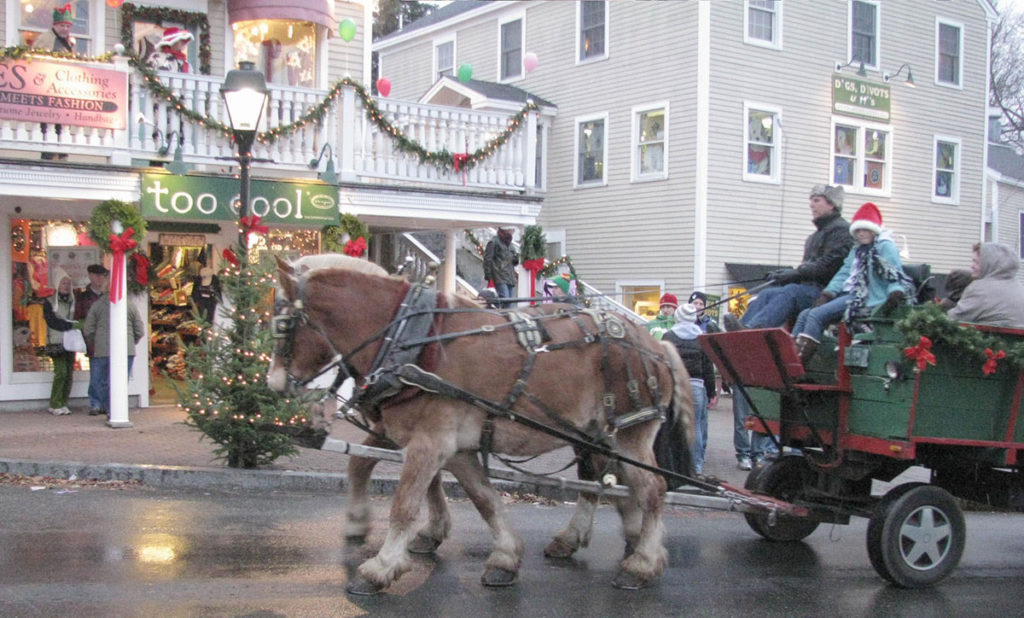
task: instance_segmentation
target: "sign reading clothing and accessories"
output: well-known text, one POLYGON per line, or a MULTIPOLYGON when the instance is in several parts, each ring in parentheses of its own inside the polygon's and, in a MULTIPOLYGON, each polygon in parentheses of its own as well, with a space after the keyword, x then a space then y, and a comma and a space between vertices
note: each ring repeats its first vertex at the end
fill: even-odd
MULTIPOLYGON (((181 176, 166 174, 143 174, 141 182, 140 211, 147 218, 199 221, 238 221, 239 181, 233 178, 206 176, 181 176)), ((260 217, 265 225, 277 224, 300 225, 308 228, 340 224, 337 186, 310 182, 251 180, 249 213, 260 217)))
POLYGON ((22 121, 63 124, 110 129, 126 129, 127 123, 128 72, 34 57, 20 60, 7 59, 0 63, 0 118, 22 121))
POLYGON ((890 100, 891 88, 886 85, 881 85, 840 74, 835 72, 832 77, 833 87, 833 113, 856 116, 887 122, 890 120, 890 100))

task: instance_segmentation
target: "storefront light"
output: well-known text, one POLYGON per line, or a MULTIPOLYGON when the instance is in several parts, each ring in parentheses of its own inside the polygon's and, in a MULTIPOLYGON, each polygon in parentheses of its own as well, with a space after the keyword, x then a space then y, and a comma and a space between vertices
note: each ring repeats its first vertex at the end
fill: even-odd
POLYGON ((46 234, 47 246, 60 246, 64 247, 77 245, 77 233, 73 225, 65 222, 66 223, 51 223, 47 225, 46 234))

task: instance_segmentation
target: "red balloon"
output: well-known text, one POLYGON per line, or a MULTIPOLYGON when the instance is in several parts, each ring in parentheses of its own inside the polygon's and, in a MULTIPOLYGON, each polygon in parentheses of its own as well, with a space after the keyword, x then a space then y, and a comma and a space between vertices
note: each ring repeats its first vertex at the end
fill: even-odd
POLYGON ((391 83, 389 79, 385 77, 380 77, 377 82, 377 90, 381 96, 386 97, 390 94, 391 88, 391 83))

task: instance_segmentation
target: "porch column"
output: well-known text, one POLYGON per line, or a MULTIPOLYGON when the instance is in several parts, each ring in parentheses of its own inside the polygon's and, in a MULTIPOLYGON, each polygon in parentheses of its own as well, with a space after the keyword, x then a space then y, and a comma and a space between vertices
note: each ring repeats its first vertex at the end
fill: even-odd
POLYGON ((440 291, 447 293, 454 293, 456 289, 456 261, 457 257, 456 244, 456 230, 449 228, 446 232, 446 238, 445 257, 443 263, 443 275, 441 279, 440 291))

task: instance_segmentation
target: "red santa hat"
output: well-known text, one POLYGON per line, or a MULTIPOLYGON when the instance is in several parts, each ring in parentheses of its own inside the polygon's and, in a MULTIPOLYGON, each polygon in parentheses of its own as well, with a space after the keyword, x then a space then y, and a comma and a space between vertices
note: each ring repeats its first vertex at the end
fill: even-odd
POLYGON ((882 229, 882 216, 877 206, 871 202, 867 202, 860 207, 854 216, 850 225, 850 230, 851 234, 863 229, 872 231, 876 235, 880 233, 882 229))
POLYGON ((175 27, 170 27, 165 29, 162 37, 157 45, 158 48, 163 47, 171 47, 176 43, 182 41, 191 42, 194 38, 192 34, 189 31, 175 27))

